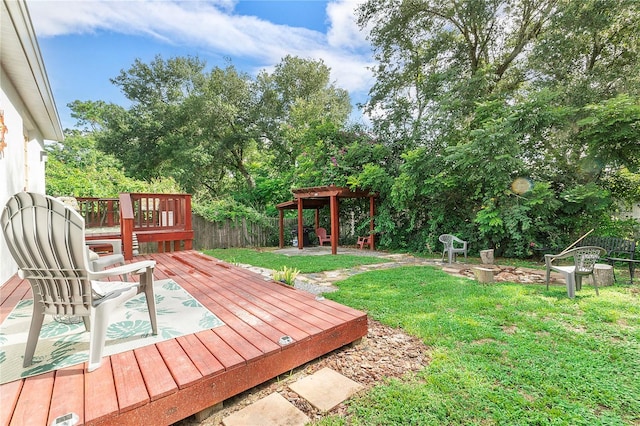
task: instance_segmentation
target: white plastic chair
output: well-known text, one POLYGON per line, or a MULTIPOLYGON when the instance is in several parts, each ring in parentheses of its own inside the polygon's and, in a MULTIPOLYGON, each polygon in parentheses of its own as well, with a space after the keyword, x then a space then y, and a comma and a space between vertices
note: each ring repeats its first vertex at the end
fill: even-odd
MULTIPOLYGON (((546 286, 548 291, 551 271, 556 271, 563 275, 566 282, 567 292, 569 298, 574 298, 576 289, 580 291, 582 284, 582 277, 593 274, 594 265, 596 264, 600 257, 606 255, 607 251, 604 248, 595 246, 585 246, 583 247, 575 248, 556 255, 550 254, 545 254, 546 274, 546 286), (557 265, 552 262, 567 258, 573 258, 573 265, 557 265)), ((597 295, 599 294, 596 280, 593 280, 595 289, 597 295)))
POLYGON ((54 198, 34 193, 20 192, 9 199, 0 217, 0 225, 10 252, 19 267, 19 276, 29 281, 34 297, 33 311, 23 364, 24 368, 31 365, 45 315, 81 317, 90 336, 88 372, 100 367, 106 334, 109 314, 116 307, 140 293, 145 293, 153 335, 157 334, 156 310, 153 289, 153 270, 156 262, 147 260, 99 271, 94 270, 90 262, 85 240, 84 220, 78 213, 54 198), (140 275, 140 282, 99 281, 123 274, 140 275))
POLYGON ((468 242, 461 239, 453 235, 449 234, 443 234, 439 236, 439 241, 444 244, 442 255, 442 260, 444 260, 445 253, 448 253, 448 262, 450 265, 458 253, 463 253, 466 261, 467 259, 467 250, 468 242))

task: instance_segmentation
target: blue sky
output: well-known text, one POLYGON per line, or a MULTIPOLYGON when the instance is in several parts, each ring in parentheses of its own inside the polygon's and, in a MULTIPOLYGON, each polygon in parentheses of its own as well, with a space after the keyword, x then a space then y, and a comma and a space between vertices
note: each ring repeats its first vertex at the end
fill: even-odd
POLYGON ((58 109, 63 128, 73 128, 75 124, 66 105, 75 100, 101 100, 127 106, 127 100, 109 80, 131 66, 136 58, 149 63, 158 53, 165 59, 176 56, 199 56, 209 67, 224 66, 226 57, 239 69, 253 75, 264 69, 269 71, 286 55, 323 60, 332 70, 332 80, 340 87, 348 90, 354 103, 365 101, 373 81, 369 68, 373 65, 370 45, 355 23, 354 10, 361 0, 255 0, 251 1, 221 0, 202 1, 190 0, 86 0, 82 1, 48 0, 26 0, 29 9, 58 109))

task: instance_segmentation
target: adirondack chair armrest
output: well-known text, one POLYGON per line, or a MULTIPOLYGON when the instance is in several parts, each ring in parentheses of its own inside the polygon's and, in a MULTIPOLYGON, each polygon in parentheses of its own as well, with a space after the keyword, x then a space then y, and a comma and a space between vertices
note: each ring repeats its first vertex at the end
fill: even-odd
POLYGON ((156 262, 152 260, 145 260, 116 267, 108 269, 102 271, 92 272, 89 277, 93 280, 98 280, 118 275, 129 274, 134 274, 138 275, 146 273, 148 268, 154 269, 156 262))

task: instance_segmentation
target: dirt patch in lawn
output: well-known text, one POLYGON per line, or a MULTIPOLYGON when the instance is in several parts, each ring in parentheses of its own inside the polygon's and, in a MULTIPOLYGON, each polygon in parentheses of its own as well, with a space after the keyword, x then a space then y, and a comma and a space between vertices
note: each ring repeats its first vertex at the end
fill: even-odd
MULTIPOLYGON (((531 283, 545 283, 545 271, 527 268, 505 266, 487 265, 466 265, 458 271, 462 275, 471 278, 475 277, 474 267, 493 269, 493 278, 495 282, 531 283)), ((558 282, 556 274, 552 274, 551 281, 553 283, 558 282)))

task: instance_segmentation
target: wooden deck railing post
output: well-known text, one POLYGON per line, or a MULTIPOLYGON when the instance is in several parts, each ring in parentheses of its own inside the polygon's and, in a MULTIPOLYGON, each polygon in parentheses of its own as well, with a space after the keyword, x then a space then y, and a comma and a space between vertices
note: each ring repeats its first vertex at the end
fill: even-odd
POLYGON ((113 211, 114 213, 114 201, 112 200, 108 200, 107 203, 107 210, 106 214, 107 218, 107 225, 108 227, 112 227, 115 225, 114 220, 113 211))
MULTIPOLYGON (((185 228, 186 231, 193 231, 192 219, 191 202, 191 195, 185 195, 185 206, 183 214, 186 216, 184 218, 185 228)), ((184 241, 185 250, 192 250, 193 240, 189 239, 184 241)))
POLYGON ((120 205, 120 220, 121 234, 123 245, 124 259, 129 260, 133 259, 133 237, 134 215, 131 197, 131 194, 123 193, 119 195, 120 205))

